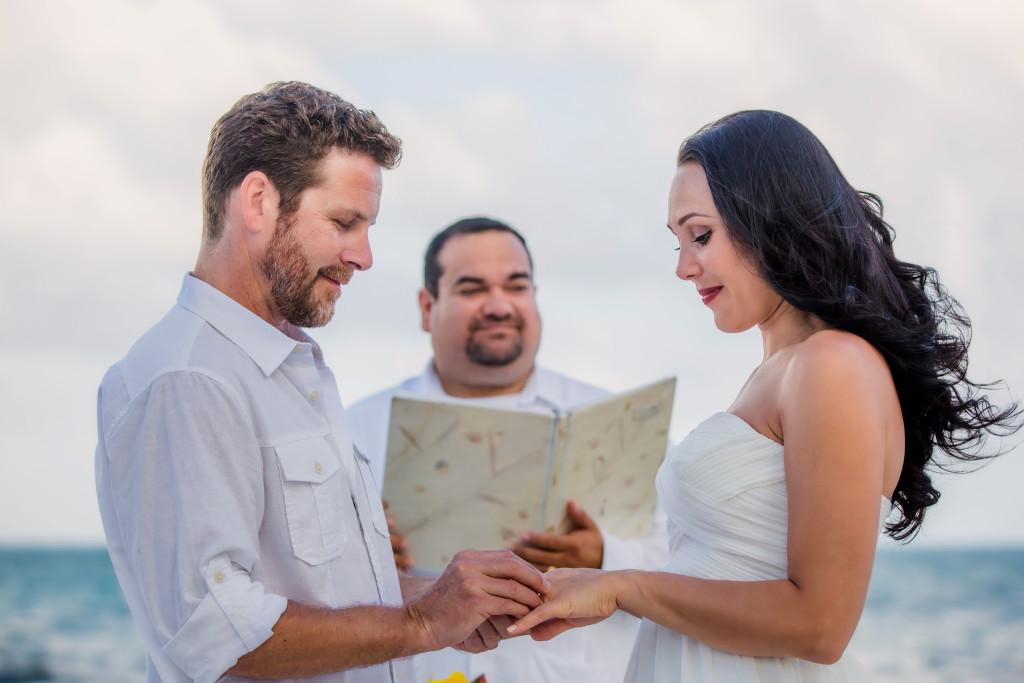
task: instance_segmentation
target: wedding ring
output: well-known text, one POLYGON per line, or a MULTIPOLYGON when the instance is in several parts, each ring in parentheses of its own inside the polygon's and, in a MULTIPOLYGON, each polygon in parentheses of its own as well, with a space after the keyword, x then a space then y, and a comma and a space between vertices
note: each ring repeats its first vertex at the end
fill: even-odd
POLYGON ((557 568, 557 566, 555 565, 549 565, 546 571, 551 571, 557 568))

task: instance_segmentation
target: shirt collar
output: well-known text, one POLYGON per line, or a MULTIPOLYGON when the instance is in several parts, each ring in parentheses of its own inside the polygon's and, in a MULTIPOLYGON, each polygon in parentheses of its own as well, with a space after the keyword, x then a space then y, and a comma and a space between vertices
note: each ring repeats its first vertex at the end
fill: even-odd
MULTIPOLYGON (((552 386, 550 373, 535 365, 525 385, 519 393, 485 398, 485 402, 492 399, 496 402, 507 402, 523 408, 534 406, 538 402, 555 405, 551 399, 555 394, 556 387, 552 386)), ((433 356, 428 362, 422 375, 422 390, 429 395, 450 398, 454 398, 446 393, 434 366, 433 356)))
POLYGON ((179 305, 203 319, 226 338, 237 346, 253 360, 267 376, 273 373, 295 348, 296 342, 313 344, 314 354, 319 357, 319 348, 302 330, 287 323, 281 328, 276 328, 216 288, 188 273, 185 277, 177 301, 179 305))

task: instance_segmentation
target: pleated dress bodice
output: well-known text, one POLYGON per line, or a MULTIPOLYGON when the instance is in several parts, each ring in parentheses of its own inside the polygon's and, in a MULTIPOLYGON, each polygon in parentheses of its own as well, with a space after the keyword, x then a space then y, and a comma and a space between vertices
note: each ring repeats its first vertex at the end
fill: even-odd
MULTIPOLYGON (((670 452, 656 477, 659 499, 669 518, 670 559, 664 571, 701 578, 740 581, 787 579, 787 550, 788 506, 783 446, 753 429, 750 425, 732 413, 717 413, 703 422, 670 452)), ((683 681, 724 682, 744 681, 824 683, 867 680, 863 669, 847 655, 834 665, 822 665, 794 658, 746 656, 720 650, 644 619, 638 634, 625 680, 630 683, 683 681)), ((882 497, 879 509, 880 528, 889 512, 889 502, 882 497)))

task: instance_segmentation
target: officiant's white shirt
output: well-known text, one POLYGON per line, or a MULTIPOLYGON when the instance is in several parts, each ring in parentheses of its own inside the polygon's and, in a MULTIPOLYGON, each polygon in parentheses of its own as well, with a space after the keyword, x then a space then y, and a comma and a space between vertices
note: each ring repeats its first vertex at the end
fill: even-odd
MULTIPOLYGON (((402 600, 381 503, 366 460, 354 453, 334 377, 316 343, 295 327, 275 328, 216 289, 191 276, 186 276, 176 306, 135 344, 127 356, 108 371, 99 389, 96 479, 99 504, 112 563, 146 645, 149 682, 215 681, 241 657, 268 639, 288 600, 333 608, 362 604, 401 605, 402 600)), ((409 659, 301 680, 341 683, 412 682, 409 659)))
MULTIPOLYGON (((582 681, 601 683, 621 683, 640 621, 624 612, 618 613, 596 625, 567 632, 548 642, 535 642, 527 636, 504 641, 493 651, 472 655, 449 649, 414 657, 418 680, 425 681, 431 676, 442 679, 455 670, 465 672, 470 680, 485 673, 488 683, 559 683, 582 681)), ((473 399, 456 399, 445 393, 431 359, 422 374, 408 379, 396 386, 363 399, 349 407, 347 412, 356 449, 367 456, 378 488, 383 486, 391 399, 397 392, 444 400, 501 408, 559 413, 579 405, 610 396, 609 392, 537 366, 520 393, 473 399)), ((651 538, 626 541, 603 533, 604 551, 602 568, 610 570, 629 568, 660 570, 668 560, 668 538, 665 514, 659 504, 651 538)))

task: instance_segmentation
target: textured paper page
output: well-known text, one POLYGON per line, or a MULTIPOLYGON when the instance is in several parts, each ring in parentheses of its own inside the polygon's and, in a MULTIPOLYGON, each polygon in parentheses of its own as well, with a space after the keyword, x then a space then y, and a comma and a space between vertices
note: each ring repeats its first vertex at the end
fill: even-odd
POLYGON ((675 388, 675 378, 671 378, 569 411, 565 439, 566 445, 560 459, 560 475, 555 478, 557 494, 550 495, 546 525, 566 531, 565 506, 568 499, 575 499, 597 522, 603 530, 621 538, 641 538, 650 535, 657 501, 655 475, 665 456, 675 388))
POLYGON ((383 498, 389 503, 388 513, 394 517, 396 530, 407 537, 418 569, 440 573, 459 549, 502 549, 523 532, 538 529, 543 515, 542 504, 554 418, 549 415, 420 400, 397 396, 393 398, 383 498))

